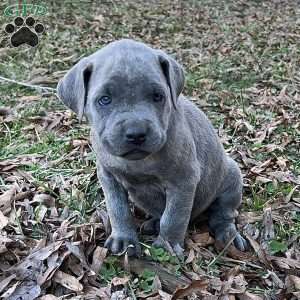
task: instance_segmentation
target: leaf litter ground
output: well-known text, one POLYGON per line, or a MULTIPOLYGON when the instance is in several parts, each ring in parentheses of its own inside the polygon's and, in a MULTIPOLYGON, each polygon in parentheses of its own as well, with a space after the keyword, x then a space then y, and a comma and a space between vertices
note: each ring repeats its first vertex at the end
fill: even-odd
MULTIPOLYGON (((87 124, 78 124, 76 117, 61 104, 53 94, 1 82, 0 103, 0 297, 7 299, 183 299, 300 299, 300 254, 299 245, 300 223, 300 94, 300 44, 300 8, 296 1, 210 1, 117 1, 98 4, 52 2, 48 4, 49 14, 41 20, 47 27, 39 46, 33 49, 28 47, 10 48, 8 38, 2 31, 0 37, 0 76, 28 83, 54 87, 63 74, 82 57, 88 55, 108 42, 125 37, 141 40, 174 55, 184 65, 186 72, 186 94, 207 113, 214 125, 228 153, 240 164, 244 177, 244 198, 237 224, 249 243, 249 251, 242 253, 232 246, 216 244, 204 221, 190 228, 186 240, 186 257, 181 261, 162 250, 151 248, 151 237, 142 236, 143 255, 142 259, 131 259, 126 256, 112 257, 102 245, 110 229, 102 192, 96 180, 95 157, 91 150, 87 124)), ((135 211, 138 224, 145 218, 141 212, 135 211)), ((2 18, 3 24, 12 21, 2 18)))

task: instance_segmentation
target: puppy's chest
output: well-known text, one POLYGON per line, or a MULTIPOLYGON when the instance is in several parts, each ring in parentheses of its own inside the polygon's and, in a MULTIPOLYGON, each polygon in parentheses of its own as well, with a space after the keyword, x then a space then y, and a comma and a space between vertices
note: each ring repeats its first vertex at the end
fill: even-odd
POLYGON ((159 185, 159 181, 156 177, 156 176, 144 174, 134 174, 134 175, 126 173, 121 172, 117 172, 113 174, 117 179, 127 190, 138 189, 143 188, 148 186, 149 187, 153 185, 159 185))
POLYGON ((159 180, 159 179, 152 175, 142 174, 135 174, 135 175, 117 172, 118 173, 114 173, 115 178, 118 180, 130 195, 132 200, 143 197, 145 195, 151 193, 149 194, 158 193, 162 193, 164 189, 163 189, 162 185, 159 180))

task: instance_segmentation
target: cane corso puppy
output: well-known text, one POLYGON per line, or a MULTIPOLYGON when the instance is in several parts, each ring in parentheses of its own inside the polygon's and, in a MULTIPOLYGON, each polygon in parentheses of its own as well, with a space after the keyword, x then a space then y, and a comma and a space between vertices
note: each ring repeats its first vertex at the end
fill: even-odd
POLYGON ((81 60, 71 68, 58 85, 58 94, 62 101, 78 115, 80 120, 85 115, 91 127, 91 141, 97 157, 97 169, 100 182, 105 195, 107 209, 110 219, 112 231, 106 242, 106 246, 114 253, 120 253, 128 248, 129 255, 139 254, 140 247, 136 229, 128 200, 152 217, 142 226, 145 232, 157 231, 158 236, 154 244, 165 248, 178 255, 182 255, 185 235, 189 222, 195 219, 206 210, 210 228, 216 239, 225 243, 234 237, 234 245, 241 250, 245 250, 246 242, 237 231, 235 224, 236 210, 240 205, 242 197, 242 184, 241 173, 236 163, 226 155, 212 125, 203 112, 181 94, 184 86, 184 75, 182 67, 172 58, 162 51, 151 48, 142 43, 131 40, 120 40, 109 44, 91 55, 81 60))

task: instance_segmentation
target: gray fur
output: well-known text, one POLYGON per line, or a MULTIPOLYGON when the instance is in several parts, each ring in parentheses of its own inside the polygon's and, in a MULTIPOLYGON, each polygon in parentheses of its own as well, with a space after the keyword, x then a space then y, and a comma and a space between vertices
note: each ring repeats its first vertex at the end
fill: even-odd
POLYGON ((106 204, 112 227, 112 232, 106 243, 107 247, 114 253, 124 251, 130 243, 135 247, 129 249, 129 254, 138 254, 140 250, 135 226, 128 202, 128 198, 136 205, 159 222, 159 235, 155 243, 177 253, 181 254, 188 223, 207 210, 209 214, 209 224, 217 239, 226 242, 235 234, 235 245, 243 251, 246 243, 236 230, 234 223, 235 213, 241 202, 242 196, 242 182, 240 170, 235 162, 227 156, 210 122, 203 112, 181 94, 184 84, 184 77, 182 68, 177 62, 160 50, 155 50, 141 43, 130 40, 121 40, 110 44, 76 64, 59 83, 58 94, 64 103, 79 114, 84 112, 91 126, 91 141, 97 157, 98 176, 105 194, 106 204), (111 104, 101 106, 98 101, 103 95, 112 98, 111 104), (166 98, 164 102, 153 102, 154 95, 161 94, 166 98), (146 141, 140 144, 140 138, 146 141), (131 152, 135 148, 136 153, 131 152))

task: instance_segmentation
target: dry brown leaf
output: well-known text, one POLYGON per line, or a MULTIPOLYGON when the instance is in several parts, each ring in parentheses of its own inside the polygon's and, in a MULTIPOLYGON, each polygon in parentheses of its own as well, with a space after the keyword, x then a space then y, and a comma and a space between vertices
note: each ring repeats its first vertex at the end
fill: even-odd
POLYGON ((300 261, 298 260, 288 258, 273 256, 268 256, 268 259, 275 263, 278 267, 284 270, 295 269, 300 269, 300 261))
POLYGON ((292 197, 294 193, 299 187, 297 184, 296 187, 295 185, 286 197, 285 197, 284 201, 285 203, 289 203, 292 198, 292 197))
POLYGON ((182 298, 195 292, 206 291, 208 286, 208 282, 206 279, 202 279, 200 280, 196 280, 192 281, 189 285, 183 288, 180 288, 175 291, 171 299, 174 300, 182 298))
POLYGON ((70 290, 77 292, 79 292, 83 290, 83 286, 79 281, 78 279, 73 276, 59 270, 57 271, 56 271, 53 277, 53 280, 58 283, 70 290))
POLYGON ((289 291, 291 292, 300 291, 300 278, 296 276, 292 275, 288 275, 285 280, 285 285, 288 290, 289 291))
POLYGON ((54 242, 49 245, 38 250, 30 254, 29 259, 35 258, 42 261, 49 257, 51 254, 59 249, 63 243, 63 241, 56 241, 58 242, 54 242))
POLYGON ((158 292, 161 297, 161 299, 166 300, 172 300, 172 295, 171 295, 167 293, 162 290, 159 290, 158 292))
POLYGON ((111 232, 111 228, 110 221, 108 215, 106 211, 102 209, 97 209, 93 214, 91 217, 91 222, 101 222, 104 226, 106 235, 109 236, 111 232))
POLYGON ((24 281, 20 283, 14 291, 9 297, 8 299, 11 300, 21 300, 19 299, 26 300, 33 300, 37 298, 40 295, 41 291, 41 287, 34 281, 24 281))
POLYGON ((239 275, 233 277, 232 282, 231 289, 229 291, 230 294, 235 294, 244 293, 246 291, 247 283, 244 278, 243 274, 239 274, 239 275))
POLYGON ((214 239, 210 236, 209 232, 207 232, 203 233, 193 234, 191 237, 193 241, 197 244, 197 246, 203 247, 207 247, 208 245, 212 245, 214 243, 214 239))
POLYGON ((90 270, 90 268, 86 260, 86 258, 83 250, 80 246, 78 242, 74 243, 76 242, 71 243, 68 241, 66 241, 66 245, 68 250, 77 258, 79 259, 81 264, 86 270, 90 270))
POLYGON ((238 215, 237 220, 238 218, 238 223, 242 225, 254 223, 261 220, 262 218, 261 214, 259 214, 256 212, 242 212, 238 215))
POLYGON ((270 159, 269 159, 265 161, 258 166, 255 166, 250 169, 251 172, 256 174, 258 175, 262 173, 270 164, 272 162, 272 158, 270 159))
POLYGON ((102 300, 111 300, 111 291, 110 287, 106 286, 107 287, 98 288, 91 286, 87 286, 85 289, 85 293, 86 295, 92 297, 87 299, 95 300, 94 299, 96 298, 92 298, 96 296, 98 297, 102 300))
POLYGON ((8 190, 1 195, 0 196, 0 208, 1 212, 5 215, 11 210, 11 206, 12 202, 17 190, 17 186, 16 185, 12 185, 8 190))
POLYGON ((265 277, 264 275, 265 282, 267 278, 270 278, 271 279, 273 288, 275 287, 276 288, 282 289, 284 288, 284 284, 280 278, 279 278, 275 272, 268 270, 268 273, 265 277))
POLYGON ((1 230, 7 225, 9 221, 7 217, 5 216, 4 215, 0 209, 0 230, 1 230))
POLYGON ((55 198, 48 194, 35 194, 33 200, 29 203, 33 204, 34 203, 39 203, 43 204, 47 207, 54 207, 55 205, 55 198))
POLYGON ((31 257, 27 256, 23 261, 18 264, 17 264, 10 268, 7 272, 7 274, 15 274, 17 279, 20 280, 36 280, 39 275, 42 271, 43 266, 42 261, 34 257, 31 257))
POLYGON ((47 207, 45 205, 41 205, 35 210, 37 210, 36 217, 36 218, 38 222, 42 222, 47 212, 47 207))
POLYGON ((152 285, 152 289, 154 292, 158 292, 157 291, 162 289, 162 285, 158 275, 155 275, 153 281, 152 285))
POLYGON ((39 285, 43 285, 44 283, 52 278, 56 271, 61 265, 64 261, 66 257, 71 253, 67 251, 62 254, 59 255, 58 252, 55 252, 48 257, 47 260, 47 264, 48 268, 44 273, 43 275, 38 278, 38 281, 39 285))
POLYGON ((72 141, 72 146, 75 147, 83 147, 88 145, 89 144, 88 140, 82 139, 75 139, 73 140, 72 141))
POLYGON ((275 171, 273 172, 268 172, 268 175, 272 178, 276 179, 280 182, 283 182, 294 183, 298 185, 300 185, 300 176, 296 176, 292 173, 289 171, 284 171, 286 172, 280 171, 275 171))
POLYGON ((108 250, 107 248, 102 248, 104 247, 97 246, 93 254, 93 258, 91 268, 97 275, 101 269, 102 265, 107 254, 108 250))
POLYGON ((190 249, 189 252, 189 254, 185 262, 187 264, 191 263, 195 258, 196 256, 195 257, 195 253, 194 249, 190 249))
POLYGON ((242 294, 238 294, 236 295, 239 300, 263 300, 263 298, 257 295, 247 292, 246 292, 242 294))
POLYGON ((0 293, 5 289, 12 280, 16 278, 16 275, 14 274, 11 275, 3 279, 0 283, 0 293))
POLYGON ((53 121, 44 128, 49 131, 50 131, 57 127, 60 123, 61 124, 64 117, 62 114, 61 116, 57 116, 54 120, 51 120, 53 121))
POLYGON ((41 96, 39 95, 25 95, 19 98, 19 100, 20 102, 25 101, 29 101, 27 102, 41 100, 41 96))
POLYGON ((57 83, 56 79, 53 79, 46 76, 38 76, 31 79, 31 80, 27 82, 28 84, 35 85, 42 85, 55 84, 57 83))
POLYGON ((275 235, 274 226, 273 224, 272 211, 271 207, 268 207, 264 209, 263 220, 263 225, 262 223, 263 228, 262 233, 262 238, 264 241, 268 241, 272 239, 274 239, 275 235))
POLYGON ((0 298, 6 299, 10 297, 14 292, 20 283, 18 280, 17 282, 1 295, 0 298))
MULTIPOLYGON (((244 252, 239 250, 234 246, 233 245, 229 245, 226 249, 225 254, 226 252, 226 255, 234 259, 242 260, 243 261, 247 261, 253 259, 253 255, 252 254, 248 252, 244 252)), ((220 252, 224 250, 225 244, 219 241, 215 241, 215 245, 216 249, 220 252)))
POLYGON ((120 285, 124 286, 129 282, 130 278, 125 276, 126 277, 114 277, 111 282, 111 285, 114 286, 120 286, 120 285))
POLYGON ((259 260, 267 267, 270 269, 272 269, 272 265, 270 261, 269 256, 268 258, 265 252, 261 247, 249 234, 245 233, 245 235, 249 242, 252 247, 258 256, 259 260))
POLYGON ((55 296, 51 294, 48 294, 43 296, 37 299, 41 300, 58 300, 60 299, 55 296))

